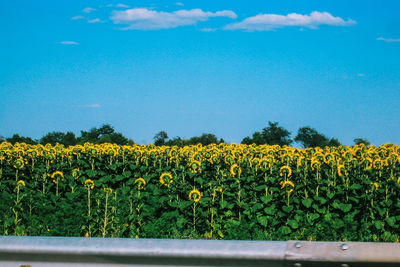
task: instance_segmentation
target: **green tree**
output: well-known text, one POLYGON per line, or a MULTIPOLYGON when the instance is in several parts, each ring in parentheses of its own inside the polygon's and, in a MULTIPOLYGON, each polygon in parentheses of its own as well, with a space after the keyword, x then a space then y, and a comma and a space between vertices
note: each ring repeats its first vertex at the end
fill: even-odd
MULTIPOLYGON (((97 144, 106 143, 112 143, 120 145, 124 145, 129 143, 130 141, 129 139, 122 135, 122 133, 117 133, 112 126, 108 124, 103 124, 99 129, 95 128, 91 128, 90 131, 81 131, 81 136, 77 139, 78 143, 82 144, 86 142, 97 143, 97 144)), ((131 139, 131 143, 133 142, 131 139)))
POLYGON ((14 144, 18 142, 19 143, 24 143, 33 145, 37 144, 37 141, 32 139, 33 138, 28 137, 24 137, 19 135, 20 134, 14 134, 12 137, 8 138, 6 138, 6 141, 11 143, 14 144))
POLYGON ((315 147, 335 146, 339 146, 340 144, 339 140, 335 138, 330 139, 313 128, 306 126, 307 127, 303 127, 299 128, 298 133, 294 140, 299 143, 301 143, 304 148, 315 147))
POLYGON ((198 137, 196 136, 191 138, 185 142, 187 146, 188 145, 190 145, 203 144, 201 145, 217 144, 221 142, 222 141, 223 143, 223 139, 220 139, 220 142, 218 139, 214 134, 207 133, 203 133, 202 135, 198 137))
POLYGON ((167 139, 169 138, 167 133, 165 131, 161 131, 159 132, 154 136, 153 141, 154 139, 154 144, 158 146, 166 145, 165 144, 167 139))
POLYGON ((72 132, 68 131, 63 137, 61 141, 61 143, 65 145, 66 146, 72 146, 77 144, 77 140, 75 134, 72 132))
POLYGON ((55 132, 50 132, 43 136, 40 140, 40 144, 46 145, 44 144, 49 144, 53 145, 62 143, 62 141, 65 136, 66 135, 62 132, 57 132, 53 131, 55 132))
POLYGON ((286 145, 290 145, 293 141, 290 137, 291 133, 287 130, 284 128, 280 126, 278 126, 278 122, 273 122, 269 121, 268 126, 263 129, 261 133, 257 131, 253 133, 252 138, 248 137, 246 137, 242 140, 241 144, 254 144, 252 143, 259 145, 263 144, 274 145, 279 145, 281 146, 286 145))
POLYGON ((367 146, 369 146, 371 144, 370 141, 366 140, 368 139, 360 138, 355 138, 354 141, 355 145, 363 144, 367 146))

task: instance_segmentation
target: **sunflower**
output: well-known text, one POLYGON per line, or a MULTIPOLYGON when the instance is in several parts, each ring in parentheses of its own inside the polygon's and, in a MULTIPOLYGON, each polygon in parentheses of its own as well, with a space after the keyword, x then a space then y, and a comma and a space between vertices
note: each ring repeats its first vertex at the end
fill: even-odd
POLYGON ((137 178, 134 183, 136 183, 134 184, 138 183, 138 189, 141 190, 146 186, 146 181, 142 178, 137 178))
POLYGON ((378 190, 379 186, 380 185, 376 182, 372 183, 373 182, 369 183, 375 187, 375 190, 378 190))
POLYGON ((55 172, 51 175, 51 179, 52 178, 54 183, 56 184, 58 183, 58 179, 55 179, 55 177, 60 176, 63 181, 64 177, 64 176, 62 172, 61 171, 57 171, 55 172))
POLYGON ((201 169, 201 162, 197 160, 193 160, 193 161, 189 163, 190 169, 190 170, 192 173, 196 173, 200 171, 201 169))
POLYGON ((343 172, 342 172, 343 170, 345 174, 346 173, 346 169, 344 165, 339 164, 337 167, 337 171, 339 176, 343 176, 343 172))
POLYGON ((363 166, 365 170, 370 170, 372 167, 372 159, 368 158, 365 158, 362 162, 362 166, 363 166))
POLYGON ((77 169, 73 169, 72 172, 72 176, 73 178, 78 179, 80 175, 80 173, 79 168, 75 168, 77 169))
POLYGON ((292 171, 290 167, 288 166, 282 166, 280 169, 280 176, 284 176, 282 175, 287 174, 287 177, 290 177, 292 173, 292 171))
POLYGON ((196 202, 200 201, 201 197, 201 194, 199 190, 195 189, 193 189, 189 194, 189 199, 192 199, 192 194, 193 196, 193 201, 196 202))
POLYGON ((107 193, 105 194, 112 194, 113 190, 110 188, 104 188, 103 191, 107 193))
POLYGON ((16 160, 14 165, 12 166, 17 169, 22 169, 24 166, 25 165, 24 162, 23 158, 20 158, 16 160))
POLYGON ((238 174, 239 176, 242 172, 241 168, 236 163, 234 164, 230 167, 230 172, 233 177, 234 177, 238 174), (236 172, 235 170, 236 168, 236 172))
POLYGON ((400 176, 397 180, 397 183, 400 187, 400 176))
POLYGON ((287 189, 284 190, 289 194, 293 191, 295 186, 293 182, 289 180, 285 181, 281 181, 280 183, 281 187, 281 189, 284 189, 286 186, 287 185, 291 186, 293 188, 287 189))
POLYGON ((88 189, 93 189, 94 187, 94 182, 90 179, 86 179, 84 183, 84 186, 88 189))
POLYGON ((19 180, 17 183, 17 187, 21 186, 20 185, 24 187, 26 186, 25 182, 23 180, 19 180))
POLYGON ((383 163, 380 159, 376 159, 373 161, 373 165, 375 169, 381 169, 383 167, 383 163))
POLYGON ((164 185, 172 184, 173 180, 173 178, 171 174, 169 173, 162 173, 160 177, 160 183, 164 185), (168 178, 166 182, 164 179, 166 177, 168 178))

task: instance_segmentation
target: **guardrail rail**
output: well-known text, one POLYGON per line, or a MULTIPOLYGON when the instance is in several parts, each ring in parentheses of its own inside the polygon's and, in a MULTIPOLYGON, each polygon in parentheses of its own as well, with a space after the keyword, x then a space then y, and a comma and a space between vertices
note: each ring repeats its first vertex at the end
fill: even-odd
POLYGON ((400 243, 342 242, 277 241, 237 241, 215 240, 186 240, 152 239, 92 238, 68 237, 28 237, 0 236, 0 266, 34 267, 39 266, 175 266, 269 266, 273 267, 288 266, 300 267, 305 266, 339 266, 343 267, 354 266, 400 266, 400 243))

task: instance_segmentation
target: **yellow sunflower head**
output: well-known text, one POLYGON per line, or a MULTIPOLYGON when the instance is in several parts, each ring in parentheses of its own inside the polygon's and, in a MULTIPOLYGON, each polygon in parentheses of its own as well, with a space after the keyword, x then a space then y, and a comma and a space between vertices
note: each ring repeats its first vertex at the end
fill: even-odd
POLYGON ((346 174, 346 169, 344 165, 339 164, 337 167, 338 176, 344 176, 342 175, 346 174))
POLYGON ((22 188, 26 186, 25 182, 23 180, 19 180, 17 183, 17 187, 21 187, 22 188))
POLYGON ((72 171, 72 176, 74 179, 78 179, 80 175, 80 172, 78 168, 74 169, 72 171))
POLYGON ((94 187, 94 182, 90 179, 86 179, 84 183, 84 185, 89 191, 89 189, 93 189, 94 187))
POLYGON ((113 191, 111 188, 104 188, 103 190, 106 194, 111 195, 113 191))
POLYGON ((18 158, 15 162, 13 166, 14 166, 14 168, 18 169, 22 169, 24 166, 25 165, 24 162, 23 158, 18 158))
POLYGON ((281 181, 280 183, 281 187, 281 189, 285 189, 285 190, 288 194, 292 193, 292 190, 293 192, 295 186, 293 182, 289 180, 285 181, 281 181))
POLYGON ((137 182, 137 186, 139 190, 142 190, 146 185, 146 181, 142 178, 137 178, 134 183, 136 184, 137 182))
POLYGON ((290 167, 288 166, 282 166, 280 169, 280 176, 284 176, 286 173, 286 177, 290 177, 292 173, 292 171, 290 167))
POLYGON ((236 163, 234 164, 230 167, 230 172, 233 177, 237 176, 235 175, 240 175, 242 172, 241 168, 236 163))
POLYGON ((58 178, 60 177, 62 181, 64 178, 64 176, 62 172, 60 171, 55 171, 51 176, 51 177, 53 180, 53 182, 57 184, 58 182, 58 178))
POLYGON ((199 202, 201 198, 201 194, 199 190, 195 189, 193 189, 189 194, 189 199, 192 200, 192 195, 193 197, 193 201, 195 202, 199 202))
POLYGON ((171 174, 169 173, 162 173, 160 177, 160 183, 164 185, 167 185, 172 184, 173 180, 173 178, 171 174))

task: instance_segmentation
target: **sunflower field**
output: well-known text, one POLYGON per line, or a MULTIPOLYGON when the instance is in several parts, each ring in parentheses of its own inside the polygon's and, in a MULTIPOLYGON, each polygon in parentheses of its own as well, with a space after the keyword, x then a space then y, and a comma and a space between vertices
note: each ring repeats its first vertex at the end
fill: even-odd
POLYGON ((400 146, 388 144, 379 147, 363 145, 300 149, 290 147, 225 144, 202 146, 173 147, 149 145, 120 146, 109 144, 98 145, 89 143, 67 147, 62 146, 15 144, 4 142, 0 144, 0 235, 116 237, 151 238, 186 238, 268 240, 379 241, 398 242, 400 233, 400 146))

